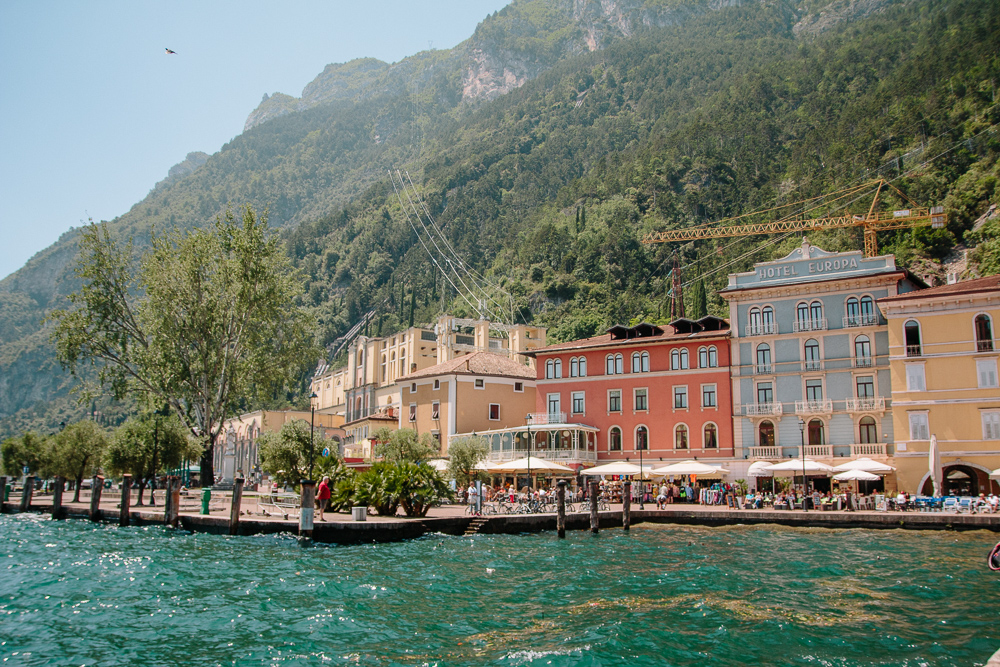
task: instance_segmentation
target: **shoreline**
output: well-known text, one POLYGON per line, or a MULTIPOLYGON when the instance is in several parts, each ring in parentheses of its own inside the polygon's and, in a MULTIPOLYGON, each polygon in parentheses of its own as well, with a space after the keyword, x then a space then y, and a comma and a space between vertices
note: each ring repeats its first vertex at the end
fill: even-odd
MULTIPOLYGON (((1000 515, 980 515, 933 512, 817 511, 748 509, 740 510, 725 507, 692 505, 661 510, 630 508, 631 525, 644 523, 705 526, 766 525, 836 529, 976 530, 1000 531, 1000 515)), ((511 534, 556 531, 556 513, 476 516, 465 514, 465 506, 453 505, 433 509, 433 516, 418 518, 369 516, 367 521, 353 521, 349 513, 330 514, 330 520, 313 522, 312 540, 319 543, 348 544, 403 541, 434 533, 460 536, 465 535, 511 534)), ((242 536, 283 533, 298 534, 298 521, 249 515, 240 517, 236 534, 242 536)), ((213 534, 229 534, 229 520, 227 511, 216 515, 182 512, 179 516, 179 527, 185 530, 213 534)), ((143 526, 165 524, 163 505, 151 508, 135 507, 130 511, 130 525, 143 526)), ((621 529, 622 513, 620 507, 598 513, 601 529, 621 529)), ((566 530, 590 530, 589 511, 566 514, 566 530)), ((89 506, 83 503, 68 503, 63 506, 63 518, 89 520, 89 506)), ((100 509, 100 522, 117 523, 119 519, 118 507, 100 509)), ((52 503, 32 503, 26 513, 52 515, 52 503)), ((18 503, 7 502, 1 506, 4 514, 20 514, 18 503)))

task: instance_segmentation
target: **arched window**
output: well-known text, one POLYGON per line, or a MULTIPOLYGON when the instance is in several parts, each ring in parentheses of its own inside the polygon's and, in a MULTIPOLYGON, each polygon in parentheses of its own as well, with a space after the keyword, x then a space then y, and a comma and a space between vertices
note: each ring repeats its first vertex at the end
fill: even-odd
POLYGON ((904 325, 904 335, 906 351, 906 357, 912 357, 921 356, 922 352, 920 324, 915 320, 908 320, 904 325))
POLYGON ((671 350, 671 370, 680 370, 680 353, 678 349, 671 350))
POLYGON ((865 335, 860 335, 855 338, 854 347, 855 367, 869 367, 874 366, 872 356, 871 343, 869 337, 865 335))
POLYGON ((762 343, 756 347, 756 367, 755 372, 759 374, 768 374, 772 372, 771 359, 771 351, 769 345, 762 343))
POLYGON ((562 364, 561 359, 554 359, 554 378, 562 378, 562 364))
POLYGON ((606 358, 606 372, 608 375, 621 374, 623 373, 623 355, 619 353, 614 355, 608 355, 606 358))
POLYGON ((775 431, 773 423, 769 421, 764 421, 759 425, 758 432, 759 437, 758 440, 760 447, 775 447, 775 431))
POLYGON ((580 357, 578 361, 579 369, 579 377, 587 377, 587 362, 585 357, 580 357))
POLYGON ((805 370, 817 370, 821 369, 820 347, 818 341, 814 339, 808 339, 805 343, 804 348, 805 370))
POLYGON ((705 424, 703 432, 704 449, 713 449, 718 448, 718 439, 717 426, 712 422, 705 424))
POLYGON ((873 444, 878 442, 877 429, 875 419, 869 416, 864 416, 859 423, 859 442, 862 444, 873 444))
POLYGON ((685 424, 680 424, 675 427, 675 449, 680 450, 684 450, 688 449, 688 428, 685 424))
POLYGON ((689 351, 685 348, 680 350, 680 367, 682 370, 686 370, 690 368, 689 361, 689 351))
POLYGON ((609 430, 609 451, 621 451, 622 447, 622 433, 620 428, 615 426, 609 430))
POLYGON ((816 299, 810 305, 810 317, 812 326, 815 330, 821 328, 821 321, 823 317, 823 312, 822 303, 816 299))
POLYGON ((707 348, 703 346, 699 348, 698 353, 698 368, 706 368, 709 366, 708 359, 708 352, 707 348))
POLYGON ((774 312, 772 306, 766 306, 761 310, 762 322, 764 333, 775 333, 774 324, 774 312))
POLYGON ((649 450, 649 431, 645 426, 639 425, 635 431, 635 447, 636 451, 641 450, 649 450))
POLYGON ((878 320, 872 297, 868 296, 863 296, 861 299, 861 316, 862 324, 868 325, 877 324, 878 320))
POLYGON ((570 377, 578 377, 579 373, 578 359, 575 357, 570 358, 570 377))
POLYGON ((546 361, 545 366, 545 376, 548 380, 555 377, 554 372, 554 361, 550 359, 546 361))
POLYGON ((640 352, 634 352, 632 355, 632 373, 649 372, 649 354, 645 351, 640 352))
POLYGON ((823 422, 818 419, 814 419, 809 422, 807 430, 808 432, 808 445, 825 445, 825 431, 823 422))
POLYGON ((809 320, 809 310, 808 303, 803 302, 797 305, 796 314, 796 319, 800 330, 808 330, 809 320))
POLYGON ((754 307, 749 310, 749 335, 759 335, 763 333, 761 312, 759 308, 754 307))
POLYGON ((847 316, 846 326, 851 327, 861 326, 862 323, 860 309, 860 303, 857 297, 850 297, 846 303, 846 318, 847 316))
POLYGON ((718 352, 716 346, 710 346, 708 352, 709 360, 708 367, 718 367, 718 352))
POLYGON ((975 317, 974 323, 975 327, 976 343, 978 352, 988 352, 994 350, 993 342, 992 325, 990 317, 985 314, 980 314, 975 317))

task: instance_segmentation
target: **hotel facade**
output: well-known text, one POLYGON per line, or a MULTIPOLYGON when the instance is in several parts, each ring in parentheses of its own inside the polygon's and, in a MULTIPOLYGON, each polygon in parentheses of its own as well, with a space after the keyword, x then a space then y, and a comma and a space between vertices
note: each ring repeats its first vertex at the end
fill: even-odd
POLYGON ((743 472, 738 460, 775 462, 802 454, 832 464, 858 456, 889 460, 894 439, 888 327, 876 304, 879 299, 917 290, 924 283, 895 265, 893 255, 864 258, 861 252, 830 253, 803 241, 801 246, 782 259, 756 264, 752 272, 729 275, 729 285, 719 293, 727 300, 730 308, 732 372, 732 411, 736 472, 743 472))

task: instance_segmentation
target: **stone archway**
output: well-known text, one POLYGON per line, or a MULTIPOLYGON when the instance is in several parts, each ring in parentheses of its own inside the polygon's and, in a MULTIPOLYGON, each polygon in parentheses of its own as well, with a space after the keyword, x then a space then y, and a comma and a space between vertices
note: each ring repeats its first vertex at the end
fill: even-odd
MULTIPOLYGON (((958 461, 956 462, 942 465, 943 473, 942 494, 946 496, 950 495, 959 496, 977 496, 981 493, 989 493, 995 490, 996 483, 989 479, 990 471, 979 465, 958 461)), ((932 495, 932 482, 928 473, 922 481, 920 486, 922 495, 932 495)))

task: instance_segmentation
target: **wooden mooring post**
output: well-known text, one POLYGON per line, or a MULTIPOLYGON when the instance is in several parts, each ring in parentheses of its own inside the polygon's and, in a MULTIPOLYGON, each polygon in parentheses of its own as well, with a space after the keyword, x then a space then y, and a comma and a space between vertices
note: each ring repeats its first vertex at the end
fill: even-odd
POLYGON ((566 480, 559 480, 557 483, 557 533, 559 538, 565 538, 566 528, 566 512, 565 503, 566 487, 567 483, 566 480))
POLYGON ((598 514, 599 486, 597 480, 591 480, 590 483, 589 501, 590 499, 590 520, 591 532, 596 535, 599 531, 599 518, 598 514))
POLYGON ((90 520, 96 522, 101 519, 100 501, 104 484, 104 477, 99 475, 94 475, 92 479, 91 490, 91 495, 89 515, 90 520))
POLYGON ((180 490, 181 482, 180 476, 168 476, 165 491, 165 524, 174 528, 178 528, 179 522, 180 490))
POLYGON ((238 535, 241 509, 241 503, 243 490, 245 482, 245 478, 237 478, 234 483, 229 523, 229 535, 238 535))
POLYGON ((63 495, 65 484, 65 479, 61 476, 56 476, 54 482, 53 494, 52 513, 51 515, 54 520, 60 520, 64 518, 64 511, 62 506, 63 500, 63 495))
POLYGON ((6 490, 8 478, 5 476, 0 476, 0 514, 4 513, 4 503, 6 494, 6 490))
POLYGON ((630 531, 630 513, 631 491, 631 482, 626 480, 623 484, 622 503, 622 513, 623 531, 630 531))
POLYGON ((314 513, 316 482, 309 480, 301 480, 301 495, 300 508, 299 535, 303 537, 312 537, 314 522, 314 513))
POLYGON ((124 474, 122 483, 120 508, 119 517, 119 525, 123 527, 130 525, 130 517, 132 474, 124 474))
POLYGON ((20 512, 26 512, 30 507, 34 486, 35 477, 28 474, 25 478, 22 496, 20 503, 20 512))

